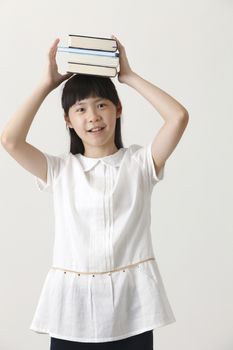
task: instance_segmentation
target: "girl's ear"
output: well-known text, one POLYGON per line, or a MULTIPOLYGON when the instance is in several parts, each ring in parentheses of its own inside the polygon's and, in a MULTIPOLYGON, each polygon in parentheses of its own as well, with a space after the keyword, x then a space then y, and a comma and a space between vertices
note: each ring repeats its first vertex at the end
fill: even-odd
POLYGON ((64 118, 66 123, 68 127, 73 128, 70 122, 70 119, 68 115, 64 113, 64 118))
POLYGON ((120 102, 118 104, 116 113, 117 117, 121 115, 122 111, 122 106, 120 102))

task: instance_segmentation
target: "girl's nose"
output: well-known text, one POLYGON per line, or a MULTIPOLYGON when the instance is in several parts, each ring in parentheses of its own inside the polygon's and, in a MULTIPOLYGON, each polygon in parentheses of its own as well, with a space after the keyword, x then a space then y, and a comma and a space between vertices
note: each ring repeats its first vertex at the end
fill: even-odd
POLYGON ((93 111, 95 110, 91 111, 90 110, 89 117, 89 121, 94 121, 99 119, 100 117, 98 111, 93 111))

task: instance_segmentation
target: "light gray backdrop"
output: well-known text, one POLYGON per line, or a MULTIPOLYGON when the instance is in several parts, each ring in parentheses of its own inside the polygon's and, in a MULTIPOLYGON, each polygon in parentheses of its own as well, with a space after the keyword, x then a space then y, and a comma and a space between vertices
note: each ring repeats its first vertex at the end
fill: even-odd
MULTIPOLYGON (((67 34, 75 34, 110 37, 113 33, 120 39, 125 47, 132 69, 146 79, 168 92, 188 109, 190 118, 188 126, 179 144, 166 163, 165 176, 153 192, 152 205, 152 230, 154 249, 170 302, 174 311, 177 322, 154 331, 154 349, 205 350, 233 350, 233 302, 233 270, 232 189, 233 169, 232 162, 233 100, 232 95, 233 63, 233 2, 229 0, 177 0, 113 1, 109 0, 89 1, 6 1, 0 0, 0 34, 1 56, 0 73, 1 83, 0 132, 13 113, 36 86, 41 77, 47 58, 48 49, 56 37, 61 37, 60 45, 67 46, 67 34)), ((0 261, 1 283, 0 294, 0 348, 6 350, 40 350, 49 348, 49 336, 37 334, 29 329, 45 276, 51 264, 53 240, 53 217, 52 196, 37 190, 33 176, 23 168, 0 146, 0 232, 1 236, 0 261)), ((145 145, 156 135, 164 120, 145 99, 129 86, 118 83, 117 78, 113 78, 123 105, 122 133, 125 147, 135 143, 145 145)), ((57 155, 68 148, 68 140, 60 102, 61 85, 48 96, 35 117, 27 138, 28 142, 46 152, 57 155)), ((59 54, 58 61, 60 71, 64 73, 66 69, 65 54, 59 54)))

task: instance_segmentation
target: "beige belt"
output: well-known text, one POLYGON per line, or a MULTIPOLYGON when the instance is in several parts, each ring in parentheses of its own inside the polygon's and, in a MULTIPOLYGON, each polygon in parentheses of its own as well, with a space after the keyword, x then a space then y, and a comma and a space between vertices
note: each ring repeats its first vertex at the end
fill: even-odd
POLYGON ((155 258, 153 257, 151 258, 147 258, 149 259, 142 260, 136 263, 124 266, 113 270, 102 272, 81 272, 67 269, 59 268, 61 267, 56 267, 52 266, 51 269, 55 269, 64 271, 64 273, 69 272, 76 273, 77 275, 86 274, 92 274, 94 278, 95 274, 107 274, 105 273, 111 274, 111 272, 115 272, 118 271, 123 270, 124 273, 125 271, 125 269, 131 267, 135 266, 141 263, 151 260, 155 260, 155 258))

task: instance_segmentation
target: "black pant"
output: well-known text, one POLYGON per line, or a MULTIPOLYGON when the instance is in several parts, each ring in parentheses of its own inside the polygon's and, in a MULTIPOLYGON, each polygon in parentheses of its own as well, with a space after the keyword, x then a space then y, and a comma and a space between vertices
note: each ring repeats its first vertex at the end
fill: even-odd
POLYGON ((89 343, 73 341, 60 339, 51 337, 50 350, 143 350, 153 350, 153 329, 145 332, 132 336, 122 339, 114 341, 103 342, 93 343, 89 343))

